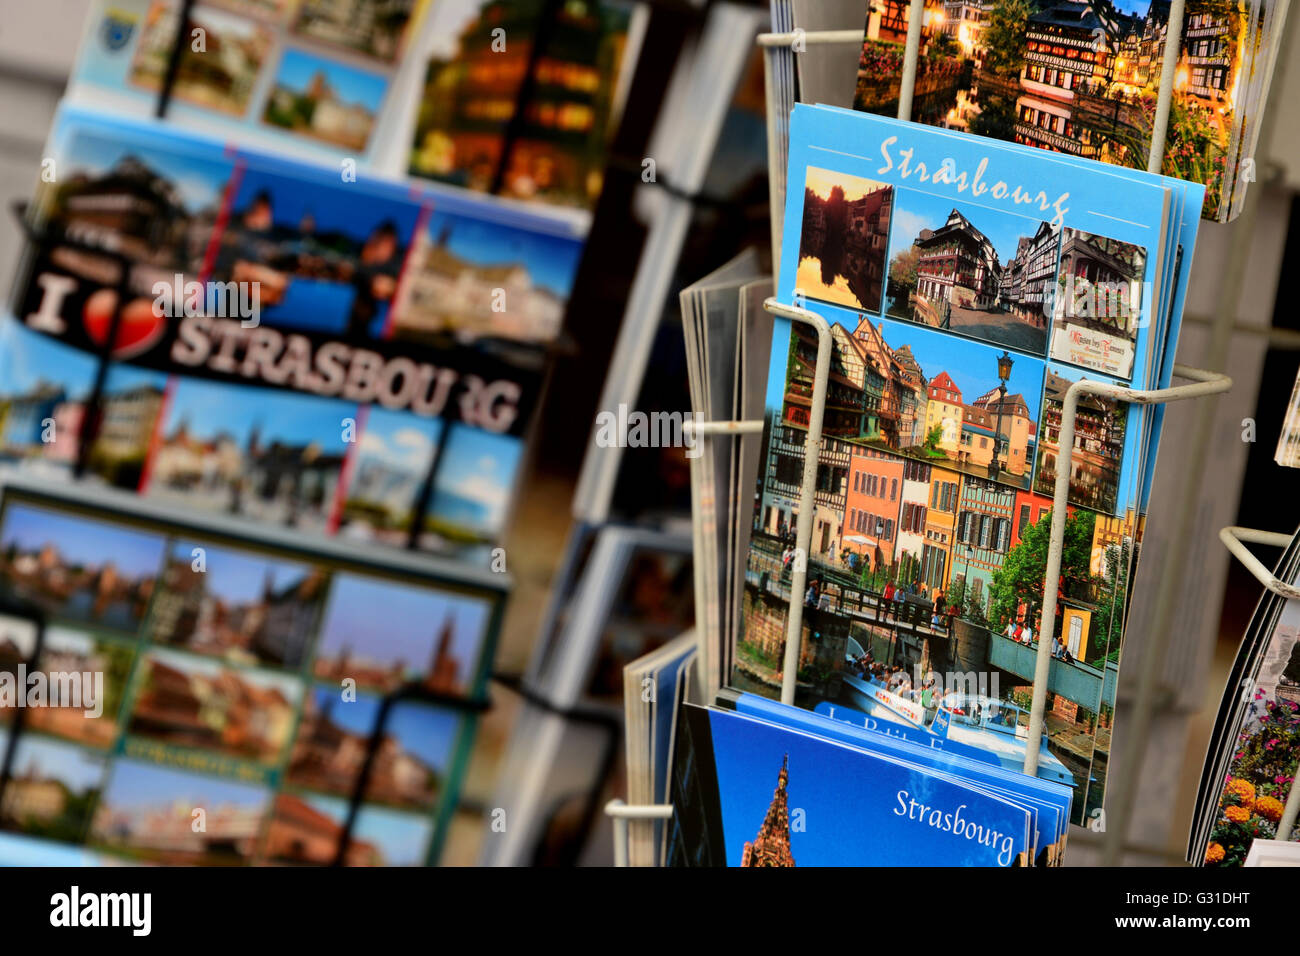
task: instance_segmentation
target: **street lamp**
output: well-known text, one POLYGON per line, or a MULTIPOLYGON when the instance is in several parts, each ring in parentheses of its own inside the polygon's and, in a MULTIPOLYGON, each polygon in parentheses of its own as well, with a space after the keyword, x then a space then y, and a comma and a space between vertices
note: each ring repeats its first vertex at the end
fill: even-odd
POLYGON ((998 388, 999 398, 995 432, 995 444, 993 452, 993 457, 989 465, 989 472, 990 478, 996 479, 1001 469, 999 458, 1002 441, 1001 428, 1003 412, 1003 405, 1007 389, 1007 381, 1010 377, 1013 361, 1008 352, 1005 348, 1003 354, 997 357, 998 375, 1000 382, 998 388))

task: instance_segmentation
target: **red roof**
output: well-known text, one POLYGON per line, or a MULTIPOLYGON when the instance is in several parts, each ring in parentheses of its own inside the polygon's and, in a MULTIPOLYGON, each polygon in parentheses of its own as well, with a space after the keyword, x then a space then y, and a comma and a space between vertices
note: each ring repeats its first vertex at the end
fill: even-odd
POLYGON ((946 371, 942 371, 935 378, 931 379, 929 384, 931 388, 960 392, 959 388, 946 371))

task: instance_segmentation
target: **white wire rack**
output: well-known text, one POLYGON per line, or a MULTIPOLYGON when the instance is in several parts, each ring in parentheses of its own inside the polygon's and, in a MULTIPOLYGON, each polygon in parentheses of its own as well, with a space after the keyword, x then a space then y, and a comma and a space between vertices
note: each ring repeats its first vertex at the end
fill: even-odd
MULTIPOLYGON (((808 555, 812 534, 816 481, 833 342, 828 323, 814 311, 770 298, 763 304, 771 314, 809 325, 818 333, 818 348, 796 524, 796 553, 808 555)), ((1027 740, 1041 740, 1047 699, 1058 588, 1048 584, 1059 579, 1066 523, 1070 468, 1059 468, 1055 480, 1047 566, 1044 574, 1042 628, 1039 635, 1027 740)), ((1233 383, 1227 375, 1175 364, 1174 374, 1190 383, 1162 389, 1133 389, 1084 379, 1071 384, 1064 397, 1058 447, 1072 450, 1079 399, 1088 393, 1134 404, 1152 405, 1202 397, 1227 391, 1233 383)), ((807 561, 793 563, 780 700, 793 705, 797 683, 798 658, 802 641, 803 594, 807 575, 807 561)), ((626 865, 627 819, 672 816, 671 804, 648 807, 629 806, 618 800, 605 808, 616 824, 615 857, 626 865)), ((762 422, 720 422, 696 429, 701 434, 760 434, 762 422)), ((1138 698, 1153 696, 1153 682, 1159 655, 1147 653, 1140 661, 1138 698)), ((1031 744, 1026 747, 1025 774, 1037 775, 1040 748, 1031 744)), ((1130 774, 1115 782, 1115 791, 1137 788, 1137 776, 1130 774)), ((1288 812, 1300 810, 1300 788, 1295 788, 1288 812)), ((1269 574, 1248 552, 1262 574, 1269 574)), ((1122 793, 1117 803, 1132 796, 1122 793)))
MULTIPOLYGON (((778 280, 786 184, 786 153, 788 142, 789 103, 783 103, 778 94, 778 78, 793 76, 796 56, 818 47, 829 46, 862 45, 865 32, 859 24, 851 24, 845 29, 814 31, 798 30, 760 34, 756 41, 765 53, 765 86, 767 105, 769 173, 774 278, 778 280)), ((1171 0, 1162 55, 1160 81, 1147 162, 1147 172, 1161 173, 1180 50, 1186 0, 1171 0)), ((911 119, 920 48, 925 0, 910 0, 897 117, 902 121, 911 119)), ((793 84, 788 82, 781 88, 793 92, 793 84)))
MULTIPOLYGON (((862 44, 862 29, 795 31, 761 34, 757 40, 765 55, 773 273, 779 269, 786 187, 789 105, 780 100, 778 89, 793 89, 789 82, 779 86, 779 77, 793 75, 795 55, 820 45, 862 44)), ((817 314, 799 306, 770 299, 764 305, 772 314, 810 325, 818 334, 818 351, 796 527, 796 549, 806 556, 811 539, 816 475, 833 342, 828 324, 817 314)), ((1060 431, 1060 448, 1072 448, 1079 397, 1094 394, 1136 404, 1160 404, 1223 393, 1231 388, 1232 379, 1223 373, 1175 364, 1173 374, 1189 383, 1162 389, 1139 390, 1084 380, 1073 383, 1065 394, 1060 431)), ((1070 469, 1059 469, 1055 483, 1041 631, 1035 665, 1028 740, 1038 740, 1043 730, 1058 589, 1046 585, 1060 576, 1070 469)), ((1136 798, 1139 777, 1130 771, 1154 711, 1155 686, 1161 642, 1157 640, 1139 662, 1137 713, 1129 733, 1135 738, 1120 764, 1130 769, 1111 786, 1120 824, 1107 833, 1107 862, 1113 865, 1124 844, 1126 821, 1136 798)), ((1148 173, 1161 172, 1186 0, 1171 0, 1157 104, 1147 166, 1148 173)), ((793 565, 783 667, 782 703, 793 704, 801 637, 806 561, 793 565)), ((903 121, 911 117, 925 0, 911 0, 897 115, 903 121)), ((616 852, 626 864, 626 818, 643 810, 671 814, 671 804, 645 808, 610 805, 605 810, 616 820, 616 852)), ((762 422, 711 422, 696 430, 701 434, 761 432, 762 422)), ((1040 748, 1027 745, 1024 772, 1036 775, 1040 748)), ((1168 618, 1167 601, 1159 601, 1155 622, 1157 631, 1168 618)))

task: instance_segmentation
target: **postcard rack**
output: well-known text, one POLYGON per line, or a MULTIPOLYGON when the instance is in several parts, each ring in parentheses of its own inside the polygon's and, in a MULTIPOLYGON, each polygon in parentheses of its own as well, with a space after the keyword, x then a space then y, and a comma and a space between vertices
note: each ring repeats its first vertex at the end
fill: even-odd
MULTIPOLYGON (((793 75, 796 56, 816 47, 862 43, 863 31, 859 28, 821 31, 789 30, 758 35, 757 44, 764 50, 773 264, 774 280, 778 280, 785 200, 789 111, 794 104, 777 96, 777 77, 793 75)), ((796 554, 807 555, 811 540, 814 493, 832 350, 830 326, 813 311, 769 298, 764 305, 770 314, 809 325, 817 332, 818 346, 796 528, 796 554)), ((1073 447, 1078 402, 1085 393, 1136 404, 1152 405, 1203 397, 1229 391, 1232 378, 1219 372, 1175 364, 1172 372, 1188 384, 1142 390, 1083 380, 1071 384, 1065 395, 1060 428, 1060 447, 1073 447)), ((1056 475, 1044 591, 1044 605, 1036 655, 1028 738, 1032 740, 1043 733, 1058 589, 1045 584, 1060 576, 1070 472, 1067 468, 1056 475)), ((1161 174, 1187 0, 1171 0, 1147 169, 1148 173, 1161 174)), ((1155 711, 1155 684, 1163 640, 1156 633, 1140 662, 1135 717, 1120 766, 1133 766, 1155 711)), ((782 703, 793 704, 807 573, 806 561, 793 563, 783 665, 782 703)), ((910 0, 897 119, 910 121, 918 65, 925 0, 910 0)), ((1137 796, 1138 776, 1129 772, 1112 784, 1115 806, 1122 808, 1106 842, 1104 862, 1114 866, 1123 849, 1128 819, 1137 796)), ((630 806, 616 799, 604 808, 615 824, 615 850, 617 865, 626 865, 628 820, 672 817, 672 805, 630 806)), ((701 434, 761 434, 762 422, 709 422, 696 429, 701 434)), ((1172 595, 1162 585, 1154 621, 1167 622, 1172 595)), ((1024 772, 1036 776, 1040 749, 1027 746, 1024 772)), ((1299 796, 1283 818, 1290 826, 1300 811, 1299 796)), ((1248 552, 1238 553, 1233 543, 1228 546, 1244 561, 1256 561, 1248 552)), ((1093 828, 1106 833, 1105 819, 1092 822, 1093 828)), ((789 23, 773 23, 775 29, 789 28, 789 23)), ((1232 325, 1216 319, 1216 329, 1232 325)), ((1184 528, 1175 540, 1188 540, 1184 528)))
MULTIPOLYGON (((799 305, 781 303, 775 297, 765 300, 764 307, 772 315, 811 326, 819 336, 796 526, 795 554, 808 555, 812 534, 816 481, 833 342, 829 324, 818 314, 799 305)), ((1044 729, 1052 644, 1056 622, 1057 588, 1047 584, 1059 578, 1064 545, 1070 470, 1061 468, 1055 479, 1047 564, 1044 576, 1042 622, 1038 640, 1027 740, 1040 740, 1044 729)), ((1225 374, 1174 364, 1173 373, 1189 383, 1161 389, 1134 389, 1081 379, 1066 389, 1061 418, 1059 443, 1061 448, 1073 448, 1079 399, 1087 393, 1134 404, 1153 405, 1202 397, 1230 390, 1233 381, 1225 374)), ((802 642, 803 593, 807 582, 807 560, 793 562, 782 674, 781 703, 793 705, 797 683, 798 657, 802 642)), ((672 805, 632 806, 613 800, 604 809, 614 822, 616 859, 626 866, 628 819, 665 818, 672 816, 672 805)), ((760 435, 762 422, 711 422, 696 431, 706 435, 760 435)), ((1159 654, 1147 653, 1142 656, 1137 697, 1139 703, 1154 698, 1153 685, 1159 654)), ((1136 792, 1136 775, 1128 774, 1115 783, 1118 804, 1131 801, 1136 792)), ((1027 745, 1023 772, 1037 775, 1040 748, 1027 745)), ((1290 825, 1300 810, 1300 788, 1295 788, 1288 810, 1290 825)), ((1276 544, 1270 535, 1269 539, 1248 538, 1276 544)), ((1257 576, 1268 573, 1261 564, 1257 576)), ((1245 560, 1259 562, 1246 552, 1245 560)), ((1289 587, 1278 582, 1273 587, 1289 587)))
MULTIPOLYGON (((1227 548, 1267 590, 1289 601, 1300 599, 1300 588, 1279 579, 1248 549, 1247 544, 1256 544, 1270 547, 1285 548, 1293 541, 1291 535, 1233 526, 1220 529, 1219 538, 1227 548)), ((1292 785, 1282 815, 1278 823, 1274 840, 1281 842, 1287 842, 1300 815, 1300 786, 1292 785)))
MULTIPOLYGON (((810 325, 818 332, 819 344, 796 528, 796 552, 806 556, 811 539, 815 486, 832 347, 830 328, 824 319, 808 309, 768 299, 764 306, 771 314, 810 325)), ((1062 468, 1055 479, 1047 564, 1044 577, 1042 621, 1038 642, 1028 736, 1031 741, 1042 737, 1058 589, 1048 583, 1059 579, 1063 553, 1070 471, 1062 468)), ((1133 404, 1151 405, 1196 398, 1227 391, 1233 385, 1230 376, 1175 364, 1174 374, 1190 383, 1162 389, 1139 390, 1083 379, 1072 384, 1065 393, 1060 426, 1060 448, 1073 448, 1078 403, 1083 394, 1093 394, 1133 404)), ((806 561, 793 566, 781 699, 785 704, 793 704, 802 626, 802 596, 807 574, 806 561)), ((1035 776, 1038 767, 1039 747, 1027 746, 1024 773, 1035 776)), ((1156 655, 1147 654, 1143 658, 1142 676, 1153 675, 1156 655)))
MULTIPOLYGON (((805 51, 808 46, 854 44, 863 43, 863 28, 855 23, 856 29, 809 31, 798 29, 786 32, 761 34, 756 41, 764 49, 767 81, 769 164, 773 173, 784 177, 783 151, 786 138, 776 135, 776 124, 787 122, 789 116, 774 115, 773 77, 778 73, 792 71, 794 55, 805 51)), ((1187 0, 1171 0, 1162 57, 1161 76, 1148 155, 1147 172, 1161 173, 1187 0)), ((910 121, 920 52, 921 32, 925 14, 925 0, 910 0, 897 119, 910 121)), ((779 243, 780 219, 773 218, 774 243, 779 243)), ((784 200, 784 178, 781 178, 780 199, 784 200)), ((776 207, 774 194, 774 213, 780 214, 776 207)))

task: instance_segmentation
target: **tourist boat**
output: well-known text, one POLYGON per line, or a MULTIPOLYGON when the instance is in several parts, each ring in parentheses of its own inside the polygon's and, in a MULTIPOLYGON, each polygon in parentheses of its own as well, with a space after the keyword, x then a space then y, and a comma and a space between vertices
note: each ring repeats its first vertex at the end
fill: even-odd
MULTIPOLYGON (((936 706, 926 709, 921 703, 891 692, 885 685, 875 680, 845 672, 843 676, 844 692, 855 707, 878 719, 915 727, 931 735, 975 748, 990 754, 1006 769, 1022 773, 1028 739, 1027 719, 1022 723, 1023 710, 1013 702, 979 694, 951 691, 943 695, 936 706)), ((1041 738, 1037 777, 1075 787, 1075 776, 1048 748, 1046 733, 1041 738)), ((853 638, 847 638, 846 659, 854 662, 863 655, 863 649, 853 638)))

